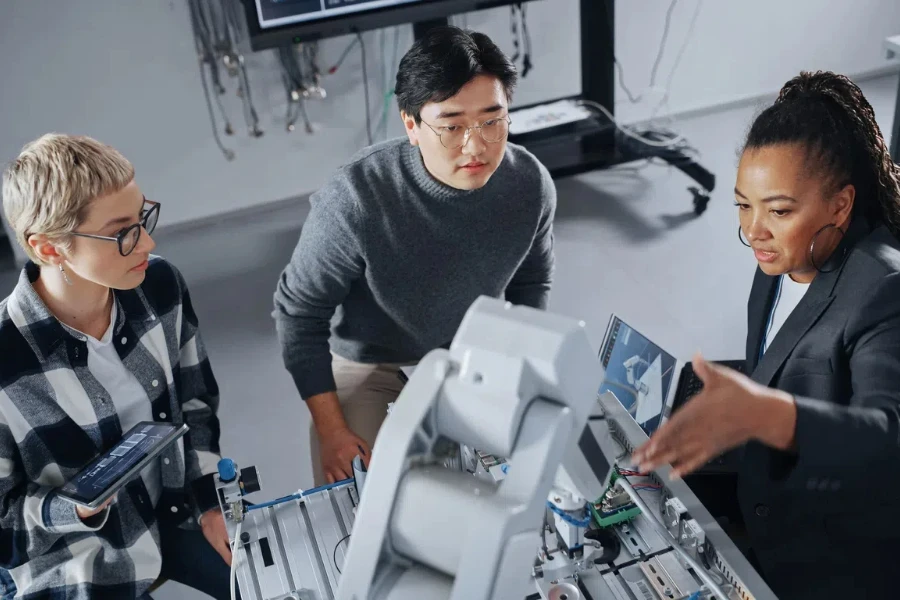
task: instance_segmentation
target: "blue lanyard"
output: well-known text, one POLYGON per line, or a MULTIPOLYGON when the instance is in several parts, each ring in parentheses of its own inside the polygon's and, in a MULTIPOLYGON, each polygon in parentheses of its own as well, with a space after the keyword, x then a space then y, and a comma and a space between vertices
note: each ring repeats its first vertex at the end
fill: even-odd
POLYGON ((782 288, 783 274, 778 280, 775 294, 763 334, 759 350, 758 362, 761 361, 765 352, 768 335, 772 325, 776 308, 780 299, 782 288))

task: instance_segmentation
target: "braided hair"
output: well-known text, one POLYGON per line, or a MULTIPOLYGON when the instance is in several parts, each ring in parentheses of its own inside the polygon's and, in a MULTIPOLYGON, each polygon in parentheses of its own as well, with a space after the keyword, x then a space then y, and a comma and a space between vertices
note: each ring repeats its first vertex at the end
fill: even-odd
POLYGON ((800 143, 806 148, 808 164, 815 173, 825 177, 826 184, 836 191, 851 183, 856 188, 853 215, 862 215, 874 226, 883 224, 900 240, 900 165, 894 163, 875 119, 874 111, 858 86, 845 76, 819 70, 819 72, 803 72, 786 83, 781 90, 776 101, 756 118, 749 131, 743 150, 755 149, 777 144, 800 143))

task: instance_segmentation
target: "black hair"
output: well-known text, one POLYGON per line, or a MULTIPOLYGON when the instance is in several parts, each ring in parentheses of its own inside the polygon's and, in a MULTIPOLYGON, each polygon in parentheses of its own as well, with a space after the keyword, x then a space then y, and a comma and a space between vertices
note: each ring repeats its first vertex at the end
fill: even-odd
POLYGON ((777 144, 800 143, 806 148, 808 165, 816 174, 823 175, 835 191, 849 184, 856 188, 853 215, 863 215, 872 226, 885 224, 895 237, 900 238, 900 167, 894 163, 875 119, 874 111, 858 86, 845 76, 827 72, 801 72, 783 86, 775 102, 756 118, 749 131, 744 150, 760 148, 777 144))
POLYGON ((423 37, 416 41, 400 62, 395 87, 395 93, 400 111, 414 118, 417 124, 421 122, 421 109, 427 102, 442 102, 454 96, 477 75, 483 74, 496 76, 506 91, 507 98, 511 99, 518 80, 517 67, 496 45, 487 35, 448 26, 431 29, 423 37))

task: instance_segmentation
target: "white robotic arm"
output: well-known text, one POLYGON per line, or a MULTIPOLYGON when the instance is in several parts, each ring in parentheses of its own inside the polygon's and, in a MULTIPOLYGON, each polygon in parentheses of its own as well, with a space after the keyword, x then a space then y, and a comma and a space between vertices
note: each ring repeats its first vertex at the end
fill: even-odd
POLYGON ((499 600, 510 597, 510 590, 526 589, 548 496, 555 478, 578 486, 588 466, 576 447, 604 374, 581 323, 540 311, 482 297, 468 310, 449 351, 435 350, 423 359, 394 406, 378 437, 356 516, 354 528, 337 595, 338 600, 403 599, 499 600), (511 470, 498 485, 441 466, 437 449, 446 439, 508 458, 511 470), (556 477, 560 464, 568 457, 573 461, 560 477, 556 477))

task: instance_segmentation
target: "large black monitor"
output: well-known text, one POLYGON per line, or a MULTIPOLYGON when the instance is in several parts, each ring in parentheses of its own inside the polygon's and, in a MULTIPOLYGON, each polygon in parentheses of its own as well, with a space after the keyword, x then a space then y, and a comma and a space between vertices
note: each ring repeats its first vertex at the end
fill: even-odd
POLYGON ((447 18, 452 15, 518 3, 522 0, 243 0, 246 13, 251 45, 255 51, 292 43, 297 43, 410 23, 425 23, 447 18))

